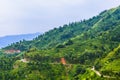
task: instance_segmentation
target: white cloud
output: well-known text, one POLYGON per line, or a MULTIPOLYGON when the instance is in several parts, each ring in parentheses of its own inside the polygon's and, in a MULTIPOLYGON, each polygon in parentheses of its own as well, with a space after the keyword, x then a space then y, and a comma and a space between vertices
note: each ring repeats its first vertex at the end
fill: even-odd
POLYGON ((78 21, 84 18, 88 18, 94 16, 92 15, 96 15, 100 12, 106 9, 108 9, 119 5, 120 4, 120 0, 84 0, 0 0, 0 36, 3 35, 21 33, 29 33, 36 32, 40 31, 40 32, 49 30, 50 29, 54 27, 58 27, 60 25, 74 21, 78 21), (5 30, 8 29, 10 30, 5 30))

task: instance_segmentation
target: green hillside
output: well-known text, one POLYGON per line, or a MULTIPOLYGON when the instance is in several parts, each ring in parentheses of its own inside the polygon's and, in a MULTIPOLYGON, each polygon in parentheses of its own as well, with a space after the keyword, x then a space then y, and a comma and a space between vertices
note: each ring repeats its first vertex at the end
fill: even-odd
POLYGON ((25 41, 19 41, 21 42, 14 43, 9 46, 8 46, 3 49, 18 49, 22 51, 28 50, 32 47, 35 47, 39 49, 43 49, 52 48, 59 44, 63 43, 63 42, 68 40, 69 39, 81 34, 87 31, 96 23, 100 20, 101 16, 99 15, 100 16, 96 16, 88 20, 84 20, 79 22, 74 22, 67 25, 68 24, 66 24, 61 27, 61 26, 58 28, 54 28, 54 29, 44 33, 44 34, 37 37, 31 41, 27 41, 23 40, 25 41))
POLYGON ((101 13, 97 16, 94 17, 88 20, 84 20, 80 22, 75 22, 68 25, 64 25, 63 27, 56 28, 47 32, 31 41, 21 41, 10 45, 3 49, 4 50, 14 49, 24 51, 18 55, 5 56, 3 55, 0 59, 1 64, 0 65, 0 75, 0 79, 7 80, 120 80, 120 28, 120 7, 116 7, 118 8, 113 8, 109 10, 106 10, 101 13), (61 60, 64 59, 64 61, 61 60))
MULTIPOLYGON (((34 46, 35 47, 39 49, 53 48, 54 47, 59 44, 65 42, 63 41, 67 41, 67 40, 77 36, 83 34, 86 36, 88 36, 92 38, 96 37, 96 36, 104 34, 103 32, 105 31, 107 32, 108 30, 108 32, 116 26, 120 25, 119 24, 120 15, 119 12, 119 6, 118 8, 114 8, 110 10, 107 11, 107 10, 104 11, 97 16, 95 16, 92 18, 88 20, 83 20, 79 22, 76 22, 68 24, 68 25, 66 24, 61 27, 61 26, 58 28, 54 28, 54 29, 47 32, 42 35, 38 36, 38 37, 31 41, 24 41, 26 40, 19 42, 18 42, 7 47, 4 49, 11 49, 11 48, 15 49, 19 49, 23 51, 27 50, 34 46)), ((115 36, 113 37, 118 37, 118 35, 119 34, 115 33, 113 34, 118 34, 115 36)))

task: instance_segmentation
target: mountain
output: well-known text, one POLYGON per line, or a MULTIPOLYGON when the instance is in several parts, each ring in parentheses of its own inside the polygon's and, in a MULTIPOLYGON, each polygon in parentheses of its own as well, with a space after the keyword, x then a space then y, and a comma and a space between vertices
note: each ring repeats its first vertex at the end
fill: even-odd
MULTIPOLYGON (((42 35, 41 35, 37 37, 33 40, 31 42, 27 41, 22 41, 24 42, 13 44, 15 45, 11 45, 7 47, 5 48, 7 49, 13 48, 16 49, 20 49, 20 51, 22 46, 22 50, 25 50, 30 48, 33 47, 33 46, 38 48, 39 49, 44 49, 56 47, 57 45, 62 43, 70 39, 79 35, 85 34, 87 36, 92 35, 91 38, 99 35, 102 34, 103 31, 109 31, 110 28, 111 30, 114 26, 119 25, 119 6, 118 8, 114 8, 110 10, 106 10, 100 13, 100 15, 96 16, 94 16, 94 17, 87 20, 83 20, 79 22, 74 22, 67 25, 68 24, 66 24, 61 27, 61 26, 58 28, 54 28, 54 29, 47 32, 42 35), (19 47, 13 47, 15 46, 19 46, 19 47), (23 45, 24 47, 26 49, 23 49, 23 45), (20 46, 21 45, 21 48, 20 46)), ((116 38, 118 35, 117 33, 116 38)))
POLYGON ((54 29, 44 33, 44 34, 37 37, 33 40, 31 41, 24 41, 17 43, 14 44, 6 47, 3 49, 11 49, 11 48, 15 49, 19 50, 18 49, 22 51, 22 50, 24 51, 30 49, 31 47, 35 47, 39 49, 44 49, 56 47, 57 45, 63 43, 63 42, 69 40, 67 39, 71 39, 71 38, 76 36, 82 34, 87 31, 96 23, 101 19, 101 15, 97 15, 99 16, 94 16, 94 17, 88 20, 83 20, 79 22, 74 22, 67 25, 68 24, 66 24, 61 27, 61 26, 58 28, 54 28, 54 29), (20 47, 15 47, 18 46, 20 47), (24 45, 24 50, 23 48, 24 45))
POLYGON ((35 33, 31 34, 26 34, 16 35, 12 35, 1 37, 0 38, 0 48, 3 47, 7 46, 13 43, 18 42, 21 40, 21 41, 24 40, 31 40, 41 34, 39 33, 35 33))
MULTIPOLYGON (((101 13, 97 16, 95 16, 92 18, 78 22, 74 22, 69 24, 62 27, 56 28, 45 33, 44 34, 37 37, 30 41, 21 41, 13 44, 2 49, 5 50, 13 49, 18 50, 24 51, 18 54, 5 54, 5 56, 1 57, 0 60, 0 66, 1 64, 0 70, 1 70, 0 74, 0 78, 2 79, 9 80, 7 79, 16 80, 20 80, 18 79, 25 80, 120 80, 120 64, 119 66, 120 60, 120 5, 119 7, 113 8, 109 10, 106 10, 101 13)), ((3 53, 2 50, 1 49, 1 54, 3 53)))

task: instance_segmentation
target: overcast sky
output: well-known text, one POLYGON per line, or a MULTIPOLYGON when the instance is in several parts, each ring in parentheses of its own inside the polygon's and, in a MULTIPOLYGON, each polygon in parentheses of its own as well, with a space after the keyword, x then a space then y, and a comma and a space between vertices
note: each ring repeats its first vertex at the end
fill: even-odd
POLYGON ((42 32, 44 32, 54 28, 54 27, 58 27, 68 23, 71 22, 79 21, 83 19, 87 19, 93 16, 98 15, 101 11, 112 8, 112 7, 116 7, 120 4, 120 0, 0 0, 0 36, 11 35, 16 34, 42 32))

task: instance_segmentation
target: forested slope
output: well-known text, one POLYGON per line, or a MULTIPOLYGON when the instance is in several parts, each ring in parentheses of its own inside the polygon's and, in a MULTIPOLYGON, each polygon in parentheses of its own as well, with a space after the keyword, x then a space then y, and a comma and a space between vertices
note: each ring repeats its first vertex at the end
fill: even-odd
POLYGON ((13 44, 12 45, 5 48, 3 49, 19 49, 23 51, 25 51, 22 55, 18 55, 9 59, 5 56, 4 55, 1 59, 1 65, 4 66, 9 66, 4 64, 6 64, 11 63, 10 67, 3 69, 1 66, 0 70, 2 70, 3 71, 0 76, 2 79, 19 80, 120 80, 120 70, 119 66, 120 60, 120 7, 118 7, 108 10, 107 10, 101 13, 97 16, 90 19, 79 22, 72 23, 68 25, 64 25, 63 27, 53 29, 38 37, 31 41, 24 41, 13 44), (61 60, 61 59, 62 59, 66 60, 65 61, 64 65, 61 60), (96 74, 100 72, 100 75, 96 74), (4 56, 4 60, 2 60, 3 58, 4 56))

